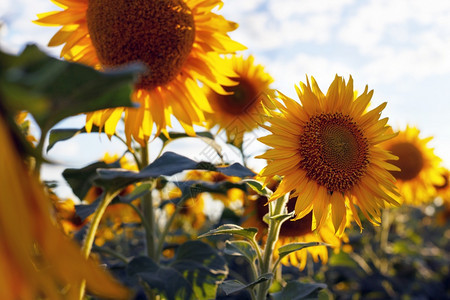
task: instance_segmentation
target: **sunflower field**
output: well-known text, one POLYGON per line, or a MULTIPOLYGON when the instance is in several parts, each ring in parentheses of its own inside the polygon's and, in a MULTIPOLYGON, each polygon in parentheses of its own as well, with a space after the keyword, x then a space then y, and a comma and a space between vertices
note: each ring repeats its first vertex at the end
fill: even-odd
MULTIPOLYGON (((53 0, 55 11, 40 13, 33 21, 35 25, 57 27, 47 46, 62 48, 58 59, 32 43, 16 55, 0 48, 0 286, 0 299, 171 299, 252 299, 450 299, 450 172, 417 126, 391 127, 394 116, 385 116, 387 101, 373 106, 374 91, 367 86, 356 90, 352 76, 336 75, 330 83, 318 82, 310 74, 296 85, 294 98, 273 87, 275 80, 244 44, 230 35, 239 25, 221 15, 222 0, 53 0), (44 172, 59 162, 50 160, 49 151, 66 151, 65 144, 79 137, 105 137, 104 144, 114 141, 125 149, 121 154, 108 149, 98 161, 66 168, 61 173, 64 183, 47 179, 44 172), (74 116, 82 117, 83 127, 56 126, 74 116), (176 150, 193 147, 198 155, 187 156, 176 150), (71 197, 59 192, 61 184, 70 187, 71 197), (259 169, 250 163, 256 159, 263 165, 259 169), (229 157, 229 148, 239 159, 229 157)), ((95 144, 84 143, 83 151, 90 152, 95 144)))

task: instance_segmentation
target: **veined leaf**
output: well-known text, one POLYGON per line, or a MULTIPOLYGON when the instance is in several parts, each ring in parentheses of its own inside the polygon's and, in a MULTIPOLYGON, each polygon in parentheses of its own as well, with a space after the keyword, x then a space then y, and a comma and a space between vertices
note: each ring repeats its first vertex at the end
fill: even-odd
POLYGON ((256 228, 244 228, 240 226, 233 224, 224 224, 226 225, 222 225, 215 229, 209 231, 199 236, 198 238, 202 238, 215 235, 220 235, 227 234, 238 235, 246 238, 250 240, 253 240, 259 230, 256 228))
POLYGON ((263 274, 256 280, 255 281, 248 284, 245 284, 237 280, 228 280, 222 283, 220 286, 224 292, 228 295, 242 290, 248 288, 250 288, 256 285, 261 283, 272 279, 274 274, 270 273, 266 273, 268 274, 263 274))

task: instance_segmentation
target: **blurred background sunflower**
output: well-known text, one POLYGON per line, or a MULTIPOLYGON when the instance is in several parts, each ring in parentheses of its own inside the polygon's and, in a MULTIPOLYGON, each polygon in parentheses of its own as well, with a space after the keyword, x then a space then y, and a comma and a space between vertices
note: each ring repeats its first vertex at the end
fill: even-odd
POLYGON ((246 58, 234 55, 225 59, 225 63, 236 73, 236 77, 229 78, 238 83, 237 85, 223 87, 229 94, 218 93, 211 88, 207 88, 207 97, 210 102, 213 113, 206 113, 208 127, 211 128, 218 125, 220 130, 225 130, 227 137, 227 141, 239 147, 242 147, 244 133, 250 132, 258 127, 260 123, 265 121, 261 118, 264 114, 262 103, 267 107, 272 107, 269 97, 274 97, 274 91, 270 89, 270 85, 273 81, 272 77, 264 71, 263 65, 256 65, 254 61, 254 57, 251 55, 246 58))
POLYGON ((444 178, 442 174, 441 160, 438 156, 434 154, 434 149, 427 145, 433 137, 421 138, 419 129, 415 127, 407 126, 404 130, 400 130, 396 137, 382 144, 383 148, 391 152, 393 155, 398 156, 398 160, 388 161, 392 164, 398 167, 400 171, 391 171, 391 174, 397 179, 396 184, 401 194, 401 201, 407 204, 418 205, 431 202, 436 194, 436 186, 444 185, 444 178))

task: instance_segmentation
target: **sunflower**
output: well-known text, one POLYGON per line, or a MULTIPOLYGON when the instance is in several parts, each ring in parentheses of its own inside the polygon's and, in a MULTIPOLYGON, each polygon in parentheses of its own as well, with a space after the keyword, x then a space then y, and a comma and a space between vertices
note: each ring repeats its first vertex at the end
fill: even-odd
POLYGON ((372 97, 373 91, 368 92, 368 86, 358 98, 353 89, 353 80, 351 76, 347 85, 342 77, 336 76, 325 96, 321 91, 313 77, 311 86, 308 78, 306 85, 300 81, 300 87, 296 89, 302 105, 280 93, 279 97, 282 101, 274 102, 280 112, 271 112, 267 110, 270 126, 262 126, 273 133, 258 140, 273 148, 258 157, 267 160, 268 164, 261 172, 267 182, 275 175, 284 176, 282 181, 270 200, 274 200, 287 193, 293 191, 292 196, 298 196, 295 207, 296 218, 301 219, 313 211, 313 229, 320 228, 330 215, 335 232, 340 236, 345 228, 347 214, 346 205, 350 208, 357 223, 362 230, 361 222, 356 211, 355 204, 359 207, 368 220, 375 224, 380 224, 380 209, 388 204, 399 205, 394 197, 398 196, 395 185, 395 178, 388 172, 398 170, 396 166, 385 162, 397 158, 380 147, 378 144, 395 136, 387 133, 387 118, 379 119, 386 102, 372 110, 365 111, 372 97))
MULTIPOLYGON (((287 221, 282 224, 277 242, 275 246, 275 249, 290 243, 295 243, 324 242, 335 248, 340 248, 341 244, 341 240, 334 235, 331 222, 328 219, 326 224, 320 228, 317 232, 312 232, 312 211, 300 219, 287 221)), ((267 233, 268 226, 263 220, 264 216, 268 213, 267 198, 260 195, 256 200, 249 200, 244 215, 248 217, 243 224, 244 227, 254 227, 258 228, 258 233, 257 238, 264 239, 267 233)), ((298 251, 294 252, 288 255, 281 260, 281 264, 296 266, 301 270, 305 268, 308 255, 311 255, 316 264, 319 260, 325 265, 328 260, 328 250, 326 246, 314 246, 298 251)), ((287 205, 288 211, 294 210, 295 204, 295 199, 291 198, 287 205)), ((278 251, 274 251, 275 257, 276 260, 278 251)))
POLYGON ((231 58, 226 58, 226 62, 232 69, 236 73, 237 77, 231 77, 232 80, 239 84, 223 88, 231 94, 226 95, 219 93, 208 87, 207 97, 214 112, 213 114, 207 113, 208 127, 219 125, 221 129, 225 129, 228 141, 239 147, 243 141, 243 133, 253 131, 258 125, 264 112, 261 102, 267 107, 272 106, 267 94, 273 96, 274 92, 269 87, 273 80, 271 76, 265 72, 263 65, 255 65, 253 56, 250 55, 247 59, 233 55, 231 58))
POLYGON ((432 201, 436 193, 436 187, 443 184, 442 170, 440 166, 441 159, 435 155, 433 149, 426 145, 433 137, 423 138, 419 138, 420 132, 416 127, 407 126, 405 130, 401 130, 397 137, 383 144, 383 148, 398 156, 398 160, 389 162, 400 168, 402 171, 390 171, 397 180, 397 185, 401 195, 401 198, 404 203, 416 205, 423 203, 432 201))
POLYGON ((228 94, 223 86, 237 84, 228 78, 234 73, 223 67, 219 54, 226 54, 245 49, 242 45, 230 39, 227 33, 237 28, 237 24, 226 20, 221 16, 211 12, 214 8, 223 4, 221 0, 155 0, 151 1, 139 0, 51 0, 65 10, 40 14, 35 22, 41 25, 62 27, 49 42, 49 46, 64 45, 60 55, 66 59, 89 65, 101 70, 113 68, 130 62, 141 61, 149 68, 138 80, 131 98, 140 108, 117 108, 103 110, 87 114, 86 128, 89 132, 94 124, 104 129, 109 136, 114 134, 116 125, 125 111, 125 134, 129 145, 133 138, 143 146, 152 134, 153 123, 156 124, 157 134, 171 124, 170 119, 171 113, 175 116, 188 134, 195 135, 192 124, 204 122, 204 111, 213 112, 202 90, 197 83, 197 79, 220 94, 228 94))

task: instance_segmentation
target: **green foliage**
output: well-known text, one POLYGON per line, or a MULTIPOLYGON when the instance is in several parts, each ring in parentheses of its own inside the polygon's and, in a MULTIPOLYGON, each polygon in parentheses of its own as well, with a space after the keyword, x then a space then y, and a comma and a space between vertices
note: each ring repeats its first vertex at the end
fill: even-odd
POLYGON ((64 178, 68 183, 72 189, 73 193, 80 199, 84 199, 87 193, 92 186, 92 182, 97 176, 97 169, 108 169, 112 168, 115 169, 120 168, 120 163, 118 159, 116 162, 109 164, 102 162, 96 162, 89 165, 80 169, 69 168, 64 170, 62 174, 64 178))
MULTIPOLYGON (((161 176, 170 176, 181 172, 185 170, 198 169, 207 169, 206 167, 188 158, 173 152, 165 152, 162 156, 158 158, 139 172, 128 171, 124 170, 98 169, 97 172, 97 176, 94 181, 94 184, 102 187, 108 190, 116 190, 121 189, 131 184, 147 180, 161 176)), ((229 176, 235 176, 239 177, 254 176, 253 172, 237 163, 227 167, 219 167, 215 170, 229 176)))
POLYGON ((216 297, 217 287, 226 277, 228 273, 228 269, 225 260, 221 257, 217 251, 207 244, 199 241, 190 241, 183 244, 179 247, 174 260, 168 265, 158 265, 151 259, 147 257, 135 257, 129 264, 127 268, 127 272, 130 277, 145 282, 150 289, 155 290, 163 295, 169 300, 176 299, 213 299, 216 297))
POLYGON ((257 254, 255 250, 250 243, 249 243, 245 241, 241 241, 237 240, 238 241, 226 241, 226 245, 224 251, 225 254, 235 256, 242 256, 251 264, 255 263, 256 257, 257 259, 257 254))
POLYGON ((312 242, 308 243, 292 243, 282 246, 278 248, 279 258, 280 259, 294 252, 310 247, 322 245, 326 245, 326 244, 318 242, 312 242))
POLYGON ((229 234, 234 235, 241 236, 248 239, 249 240, 253 240, 258 232, 257 228, 244 228, 240 226, 233 224, 224 224, 226 225, 222 225, 215 229, 209 231, 199 236, 199 238, 202 238, 210 236, 219 235, 227 235, 229 234))
MULTIPOLYGON (((58 142, 64 141, 76 136, 76 135, 84 133, 87 133, 86 129, 87 128, 83 127, 78 129, 74 128, 59 128, 50 130, 49 134, 49 138, 48 145, 46 150, 47 152, 51 150, 58 142)), ((92 126, 91 132, 101 132, 100 128, 96 126, 92 126)))
POLYGON ((15 56, 0 52, 0 92, 2 100, 9 111, 14 112, 24 110, 29 111, 43 131, 46 132, 58 122, 70 116, 82 113, 108 108, 133 105, 129 97, 132 90, 132 84, 138 73, 145 70, 141 65, 131 65, 113 72, 99 72, 87 66, 60 60, 50 57, 33 45, 28 45, 19 56, 15 56))
POLYGON ((265 187, 264 187, 262 183, 254 179, 245 179, 244 182, 248 184, 249 187, 260 195, 265 196, 269 198, 273 193, 269 188, 265 187))
POLYGON ((274 293, 271 295, 274 300, 282 300, 287 299, 291 300, 312 299, 317 299, 318 295, 317 294, 319 290, 327 288, 327 284, 317 283, 304 283, 296 281, 290 281, 280 292, 274 293))
POLYGON ((272 279, 274 274, 270 273, 266 273, 268 274, 262 274, 262 275, 258 277, 258 279, 248 284, 244 284, 241 282, 237 280, 228 280, 223 282, 220 286, 223 291, 228 295, 241 291, 245 289, 254 287, 256 285, 267 281, 272 279))

